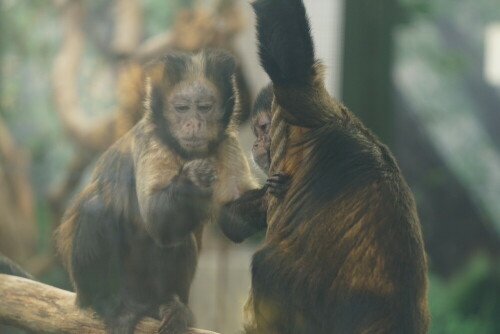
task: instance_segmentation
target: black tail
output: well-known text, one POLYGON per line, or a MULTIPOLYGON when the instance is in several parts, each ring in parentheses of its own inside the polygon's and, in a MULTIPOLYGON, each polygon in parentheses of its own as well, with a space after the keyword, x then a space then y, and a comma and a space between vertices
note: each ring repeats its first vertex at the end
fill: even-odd
POLYGON ((257 17, 257 36, 259 43, 259 52, 261 64, 268 74, 274 85, 293 86, 301 86, 310 82, 309 80, 314 76, 314 66, 315 62, 314 47, 310 31, 310 26, 302 0, 257 0, 252 4, 257 17))

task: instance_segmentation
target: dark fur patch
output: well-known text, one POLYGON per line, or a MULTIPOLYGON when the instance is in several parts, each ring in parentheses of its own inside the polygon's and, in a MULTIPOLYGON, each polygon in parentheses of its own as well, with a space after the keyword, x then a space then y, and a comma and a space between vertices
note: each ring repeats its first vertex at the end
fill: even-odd
POLYGON ((122 235, 122 218, 117 220, 112 208, 106 207, 105 202, 96 192, 91 192, 78 209, 79 214, 76 218, 71 259, 74 279, 78 288, 78 304, 82 307, 92 306, 100 314, 105 314, 113 310, 117 311, 119 289, 121 285, 121 271, 123 252, 122 245, 125 245, 122 235))
POLYGON ((372 180, 384 178, 391 170, 395 172, 395 166, 391 166, 384 160, 378 145, 365 138, 359 129, 351 124, 340 125, 332 123, 319 129, 311 130, 308 134, 309 138, 302 144, 306 150, 309 145, 312 149, 310 156, 311 160, 305 163, 305 177, 304 182, 307 186, 302 190, 304 194, 309 194, 311 201, 320 203, 329 201, 346 191, 369 185, 372 180))
POLYGON ((213 82, 220 91, 220 95, 223 102, 222 104, 223 108, 223 115, 221 121, 223 128, 226 128, 230 121, 235 107, 235 100, 234 89, 232 79, 236 69, 236 63, 234 57, 230 54, 224 51, 209 49, 203 52, 205 59, 205 74, 208 79, 213 82))
POLYGON ((250 190, 244 193, 240 198, 228 203, 221 208, 221 210, 218 222, 221 229, 226 236, 234 242, 239 243, 262 230, 267 226, 266 221, 266 211, 263 203, 267 188, 265 188, 250 190))
POLYGON ((180 52, 172 52, 165 55, 161 60, 164 64, 164 84, 169 85, 167 86, 172 87, 177 83, 181 82, 184 77, 187 70, 188 66, 191 62, 191 58, 189 54, 180 52))
POLYGON ((145 223, 152 238, 156 240, 160 245, 168 246, 175 242, 184 238, 206 217, 210 206, 210 194, 194 185, 182 175, 174 178, 169 186, 158 190, 155 196, 150 196, 148 209, 144 213, 145 223))
POLYGON ((255 100, 252 110, 252 117, 256 117, 261 111, 266 111, 270 113, 271 113, 271 108, 274 94, 273 92, 273 88, 272 83, 268 84, 268 85, 261 89, 255 100))
POLYGON ((257 0, 252 4, 257 17, 257 36, 259 43, 259 52, 261 64, 275 85, 301 85, 308 82, 314 74, 313 67, 315 62, 314 47, 310 32, 310 27, 302 0, 257 0))

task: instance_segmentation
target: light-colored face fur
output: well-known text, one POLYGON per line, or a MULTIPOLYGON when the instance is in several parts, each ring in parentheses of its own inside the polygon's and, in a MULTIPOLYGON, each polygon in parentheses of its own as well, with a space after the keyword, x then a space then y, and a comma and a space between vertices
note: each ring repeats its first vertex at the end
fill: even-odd
POLYGON ((196 153, 205 153, 209 148, 209 143, 217 140, 220 132, 220 119, 222 115, 221 104, 220 98, 213 84, 204 80, 184 81, 175 87, 166 98, 167 103, 165 105, 164 115, 170 125, 170 130, 183 149, 189 152, 196 153))

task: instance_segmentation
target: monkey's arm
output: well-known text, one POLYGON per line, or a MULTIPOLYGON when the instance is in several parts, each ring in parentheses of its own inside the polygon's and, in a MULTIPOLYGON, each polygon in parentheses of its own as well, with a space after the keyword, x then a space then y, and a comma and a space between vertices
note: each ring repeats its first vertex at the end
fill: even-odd
POLYGON ((220 152, 218 157, 219 165, 218 169, 219 173, 214 195, 215 202, 219 204, 220 208, 217 215, 217 221, 225 235, 234 242, 240 242, 262 229, 266 227, 266 210, 267 206, 264 202, 267 187, 259 188, 257 183, 250 171, 247 159, 240 146, 234 134, 230 134, 221 145, 220 152))
POLYGON ((181 168, 176 165, 173 160, 168 159, 141 159, 138 163, 136 175, 137 192, 141 216, 145 224, 146 229, 151 237, 160 245, 170 245, 179 242, 197 227, 200 223, 208 218, 212 191, 208 186, 204 187, 193 182, 193 173, 201 172, 187 167, 181 168))
POLYGON ((220 213, 219 222, 221 229, 228 238, 237 243, 241 242, 247 238, 260 231, 267 228, 267 214, 268 196, 272 195, 279 198, 286 192, 289 186, 290 176, 282 173, 277 173, 268 179, 265 186, 259 189, 255 189, 247 191, 239 198, 223 206, 220 213))
POLYGON ((310 26, 306 15, 304 6, 301 0, 258 0, 252 3, 256 15, 257 23, 257 33, 260 62, 272 81, 276 100, 283 109, 282 115, 287 122, 293 125, 309 128, 321 127, 324 123, 331 119, 334 109, 338 109, 325 89, 323 81, 323 70, 321 64, 317 62, 315 58, 313 41, 311 37, 310 26))
POLYGON ((224 205, 221 209, 218 222, 221 229, 228 238, 234 242, 239 243, 263 229, 267 228, 266 215, 267 210, 266 195, 267 185, 260 189, 256 189, 247 191, 239 198, 224 205))

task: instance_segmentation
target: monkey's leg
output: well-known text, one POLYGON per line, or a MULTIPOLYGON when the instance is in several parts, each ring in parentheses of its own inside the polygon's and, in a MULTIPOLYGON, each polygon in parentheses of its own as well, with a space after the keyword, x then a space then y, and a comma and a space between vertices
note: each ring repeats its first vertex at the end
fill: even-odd
POLYGON ((82 198, 81 203, 76 211, 75 224, 70 260, 71 275, 76 289, 78 305, 83 308, 91 307, 102 317, 112 333, 128 333, 142 311, 139 305, 126 308, 127 292, 123 287, 124 279, 122 266, 123 262, 122 250, 125 246, 120 227, 127 223, 115 214, 112 208, 106 206, 105 201, 99 196, 92 192, 87 196, 82 198))
POLYGON ((173 299, 168 303, 160 306, 160 317, 161 321, 160 326, 158 332, 160 334, 179 334, 184 332, 186 328, 191 327, 194 323, 194 317, 191 311, 185 304, 180 301, 178 296, 176 294, 173 299))

